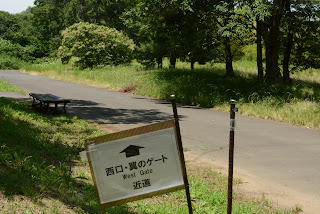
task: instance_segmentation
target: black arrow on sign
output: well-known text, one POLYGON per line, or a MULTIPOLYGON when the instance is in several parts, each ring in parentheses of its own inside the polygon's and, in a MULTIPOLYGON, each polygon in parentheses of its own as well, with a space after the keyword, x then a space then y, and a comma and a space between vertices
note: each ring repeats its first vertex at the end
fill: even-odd
POLYGON ((140 153, 139 149, 144 148, 144 147, 137 146, 133 145, 131 145, 129 146, 119 153, 126 153, 126 157, 129 158, 127 157, 131 157, 140 155, 140 153))

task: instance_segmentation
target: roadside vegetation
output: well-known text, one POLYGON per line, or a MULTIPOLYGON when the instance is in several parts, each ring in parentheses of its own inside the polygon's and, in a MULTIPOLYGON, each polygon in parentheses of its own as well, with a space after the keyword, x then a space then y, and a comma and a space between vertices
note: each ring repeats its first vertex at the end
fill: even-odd
MULTIPOLYGON (((91 124, 77 118, 66 115, 47 115, 37 112, 30 108, 30 104, 11 100, 4 98, 0 98, 0 171, 1 175, 0 184, 0 205, 1 213, 107 213, 111 214, 166 213, 188 213, 187 208, 185 194, 183 190, 103 210, 99 209, 88 164, 80 161, 79 152, 84 150, 83 143, 85 139, 106 133, 95 124, 91 124)), ((189 180, 195 213, 225 213, 227 198, 227 176, 207 168, 192 167, 188 169, 189 180)), ((296 213, 296 208, 289 210, 280 209, 274 204, 263 197, 259 199, 249 199, 235 194, 234 213, 296 213)), ((241 179, 235 179, 235 185, 241 184, 241 179)))
POLYGON ((207 108, 212 108, 225 111, 229 111, 229 99, 236 99, 240 114, 266 119, 280 121, 304 127, 315 129, 320 129, 320 116, 319 112, 320 106, 320 69, 309 69, 292 74, 292 83, 288 85, 284 84, 273 84, 271 85, 257 82, 255 73, 256 69, 255 61, 238 61, 234 63, 235 71, 235 77, 226 77, 224 74, 224 65, 219 63, 202 65, 196 64, 194 71, 187 68, 188 64, 183 62, 178 61, 175 69, 169 69, 169 60, 164 60, 163 69, 146 69, 138 63, 133 63, 127 66, 109 66, 92 69, 81 69, 73 67, 71 63, 64 65, 58 60, 46 63, 25 65, 23 68, 26 72, 35 72, 39 75, 43 75, 48 77, 90 85, 125 92, 129 92, 162 99, 169 99, 171 94, 175 94, 178 102, 185 105, 192 105, 207 108))

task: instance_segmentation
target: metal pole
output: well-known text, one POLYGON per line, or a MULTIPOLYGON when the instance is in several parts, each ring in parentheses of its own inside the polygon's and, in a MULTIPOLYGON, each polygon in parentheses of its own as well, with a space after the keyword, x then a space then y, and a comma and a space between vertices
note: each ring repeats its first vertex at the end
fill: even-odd
POLYGON ((186 192, 187 200, 188 204, 189 214, 193 214, 191 199, 190 194, 189 185, 187 177, 187 173, 186 168, 182 142, 180 130, 179 121, 176 104, 175 95, 171 95, 171 99, 173 110, 174 117, 175 121, 176 131, 179 149, 180 156, 181 158, 182 170, 185 188, 186 192))
POLYGON ((235 107, 236 101, 234 100, 230 100, 230 128, 229 147, 229 165, 228 184, 228 197, 227 214, 231 214, 232 212, 232 197, 233 179, 233 172, 234 152, 234 142, 235 122, 235 114, 238 110, 239 109, 235 107))

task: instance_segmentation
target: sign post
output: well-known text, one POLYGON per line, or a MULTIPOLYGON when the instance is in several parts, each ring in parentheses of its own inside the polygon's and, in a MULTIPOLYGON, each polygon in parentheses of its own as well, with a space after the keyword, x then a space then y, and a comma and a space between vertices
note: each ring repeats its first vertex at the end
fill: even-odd
POLYGON ((183 148, 180 130, 179 119, 177 111, 175 96, 176 95, 171 95, 171 98, 175 123, 177 135, 177 137, 179 149, 182 165, 182 170, 185 188, 187 198, 189 214, 192 214, 193 212, 192 206, 190 193, 188 180, 187 177, 187 173, 185 163, 183 148))
POLYGON ((239 109, 235 107, 236 101, 234 100, 230 100, 230 128, 229 147, 229 164, 228 183, 228 199, 227 210, 227 214, 231 214, 232 212, 232 198, 233 180, 233 172, 234 152, 234 142, 235 122, 235 114, 238 110, 239 109))

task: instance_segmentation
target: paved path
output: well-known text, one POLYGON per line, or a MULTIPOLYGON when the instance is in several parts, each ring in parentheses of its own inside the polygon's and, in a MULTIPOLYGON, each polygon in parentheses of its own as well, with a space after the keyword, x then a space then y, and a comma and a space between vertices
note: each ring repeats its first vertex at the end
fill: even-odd
MULTIPOLYGON (((311 206, 320 207, 320 132, 296 127, 277 122, 251 118, 237 115, 236 119, 237 127, 235 138, 235 168, 253 176, 257 179, 295 191, 311 206)), ((33 76, 10 71, 0 71, 0 79, 10 82, 28 92, 39 93, 48 93, 74 100, 67 107, 68 113, 97 123, 106 124, 114 130, 125 129, 172 118, 171 104, 165 101, 131 94, 121 93, 90 87, 84 85, 53 80, 39 76, 33 76)), ((227 166, 228 157, 229 113, 186 107, 179 107, 178 112, 181 117, 181 128, 184 147, 189 148, 194 155, 194 160, 201 158, 207 158, 217 163, 227 166)))

